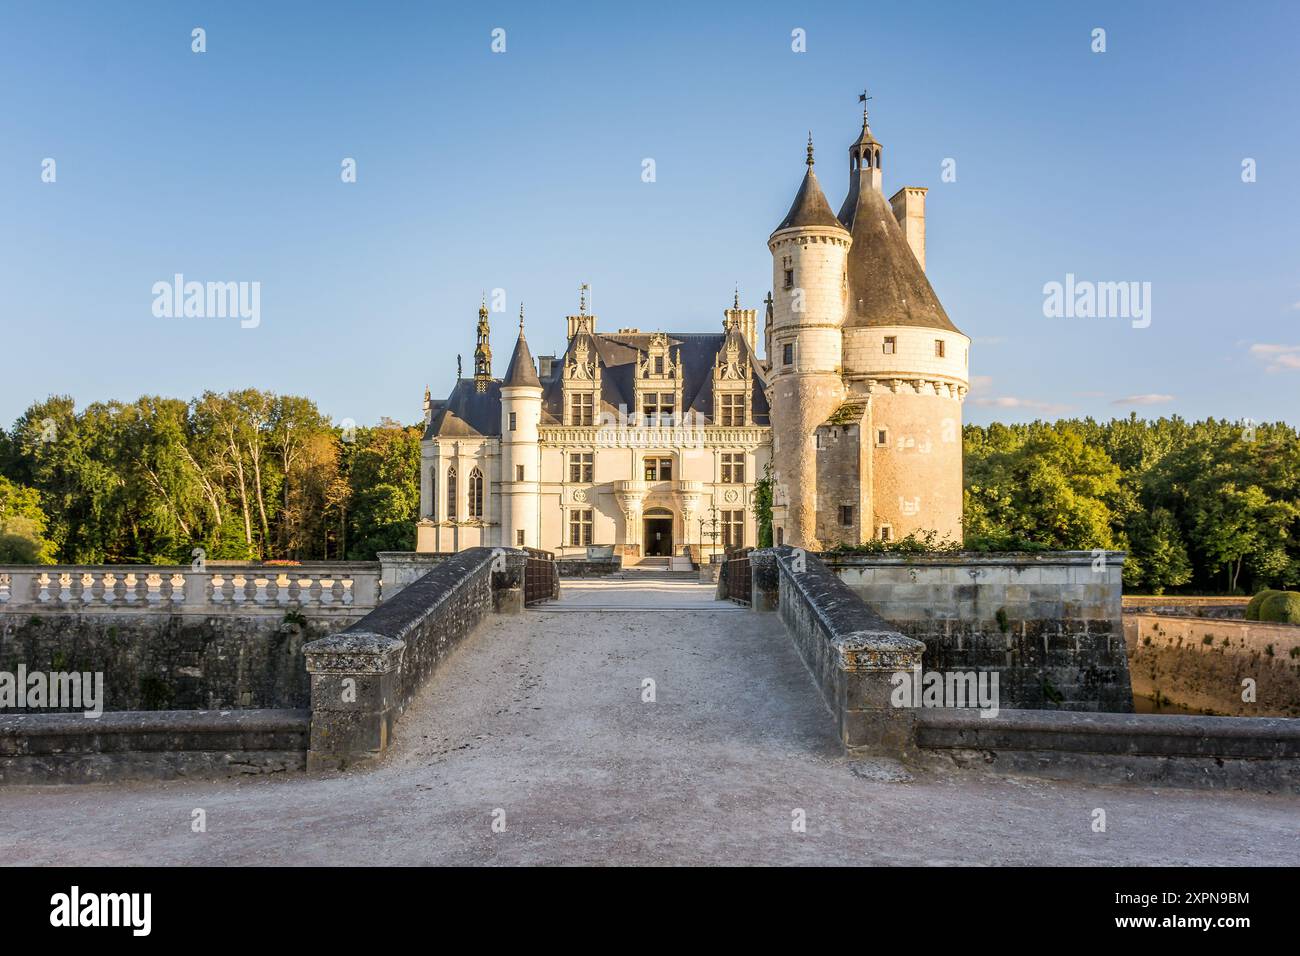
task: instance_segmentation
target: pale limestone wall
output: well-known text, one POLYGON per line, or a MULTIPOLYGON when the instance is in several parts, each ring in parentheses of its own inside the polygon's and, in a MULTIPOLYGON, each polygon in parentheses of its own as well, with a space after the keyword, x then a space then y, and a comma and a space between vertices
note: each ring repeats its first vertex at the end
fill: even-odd
POLYGON ((500 512, 501 496, 495 492, 500 480, 500 442, 493 438, 464 438, 421 442, 421 521, 417 528, 417 552, 451 552, 479 546, 498 546, 500 542, 500 512), (474 467, 478 467, 485 477, 484 515, 480 522, 468 519, 468 480, 474 467), (447 512, 446 477, 448 466, 456 465, 458 509, 456 521, 449 520, 447 512), (436 485, 436 507, 431 493, 432 477, 436 472, 438 479, 436 485), (436 520, 429 522, 430 513, 436 514, 436 520))
POLYGON ((848 329, 844 332, 843 357, 845 375, 850 378, 917 379, 935 380, 965 390, 969 379, 969 338, 960 333, 925 328, 895 326, 848 329), (884 349, 886 336, 896 339, 896 352, 888 355, 884 349), (935 355, 935 340, 944 341, 945 354, 942 359, 935 355))
POLYGON ((913 532, 937 530, 939 537, 959 544, 962 540, 963 486, 961 428, 961 403, 954 399, 904 390, 898 393, 876 392, 871 395, 872 431, 870 439, 873 462, 873 537, 879 537, 881 525, 890 525, 895 541, 913 532), (878 444, 880 430, 886 431, 886 444, 878 444))
MULTIPOLYGON (((644 510, 663 507, 672 514, 674 550, 701 545, 700 517, 711 521, 710 508, 744 511, 745 545, 757 545, 753 497, 755 485, 770 460, 770 429, 764 426, 651 428, 614 425, 591 428, 547 426, 536 431, 538 442, 498 444, 495 439, 475 442, 428 442, 423 446, 422 513, 428 514, 428 471, 435 466, 444 474, 448 461, 479 460, 493 468, 493 474, 513 477, 515 464, 525 463, 526 473, 539 476, 523 483, 495 480, 488 488, 485 510, 492 523, 482 527, 445 522, 444 501, 439 501, 438 523, 422 522, 417 531, 417 551, 456 551, 475 546, 513 546, 515 528, 525 527, 527 545, 569 556, 583 553, 583 549, 569 546, 569 511, 580 508, 593 510, 593 544, 640 545, 644 510), (569 453, 592 452, 594 468, 592 483, 569 481, 569 453), (745 482, 722 483, 722 453, 744 454, 745 482), (666 457, 673 461, 672 480, 645 482, 644 459, 666 457), (529 460, 538 462, 533 472, 527 469, 529 460), (493 466, 499 454, 501 468, 493 466)), ((704 540, 706 553, 720 548, 720 538, 704 540)), ((439 494, 445 497, 445 486, 439 484, 439 494)))
POLYGON ((844 232, 822 228, 799 228, 778 231, 768 243, 773 257, 773 317, 771 331, 771 418, 774 444, 773 459, 779 507, 773 517, 784 544, 815 549, 819 546, 817 530, 817 456, 814 431, 840 406, 846 394, 841 374, 842 329, 847 293, 846 258, 851 241, 844 232), (787 341, 795 344, 795 362, 786 366, 783 354, 787 341), (786 268, 794 269, 794 288, 784 289, 786 268))
POLYGON ((542 388, 529 386, 502 388, 501 459, 499 482, 493 489, 499 496, 501 521, 496 539, 485 544, 512 547, 520 546, 544 548, 539 512, 540 462, 538 439, 540 423, 542 388), (509 430, 510 413, 515 413, 515 430, 509 430), (517 470, 522 465, 525 479, 517 481, 517 470), (518 531, 523 531, 523 541, 519 542, 518 531))

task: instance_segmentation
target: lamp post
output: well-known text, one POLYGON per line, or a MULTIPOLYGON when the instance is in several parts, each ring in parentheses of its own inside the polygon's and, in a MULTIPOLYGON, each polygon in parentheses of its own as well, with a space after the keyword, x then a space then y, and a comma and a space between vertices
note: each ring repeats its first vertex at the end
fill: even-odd
POLYGON ((716 542, 719 534, 718 527, 718 521, 716 505, 711 505, 708 513, 712 516, 710 520, 702 516, 698 519, 700 526, 700 541, 703 549, 704 541, 706 535, 710 540, 710 546, 716 548, 716 542), (706 527, 710 529, 706 531, 706 527))

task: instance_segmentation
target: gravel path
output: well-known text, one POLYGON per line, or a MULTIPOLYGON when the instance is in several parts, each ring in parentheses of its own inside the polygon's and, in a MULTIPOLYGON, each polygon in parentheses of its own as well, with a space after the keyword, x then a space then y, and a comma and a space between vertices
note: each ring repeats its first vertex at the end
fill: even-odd
POLYGON ((565 600, 552 609, 490 619, 430 683, 400 722, 395 753, 372 772, 210 782, 0 789, 0 862, 11 864, 534 864, 538 863, 745 864, 1300 864, 1300 800, 1279 796, 1088 786, 954 772, 920 772, 909 782, 885 782, 839 755, 830 721, 775 615, 757 615, 711 601, 712 586, 648 581, 629 589, 624 582, 565 584, 565 600), (207 833, 191 833, 191 813, 206 810, 207 833), (1107 832, 1092 833, 1093 808, 1106 810, 1107 832), (654 680, 654 702, 642 702, 644 679, 654 680), (794 811, 803 810, 807 832, 792 830, 794 811), (494 810, 506 827, 493 832, 494 810))

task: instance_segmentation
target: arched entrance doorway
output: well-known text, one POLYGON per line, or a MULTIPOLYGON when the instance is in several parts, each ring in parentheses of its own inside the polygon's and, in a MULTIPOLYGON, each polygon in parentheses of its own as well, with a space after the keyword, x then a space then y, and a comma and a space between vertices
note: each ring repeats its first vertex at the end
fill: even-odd
POLYGON ((673 553, 673 515, 667 508, 650 508, 643 513, 643 557, 671 557, 673 553))

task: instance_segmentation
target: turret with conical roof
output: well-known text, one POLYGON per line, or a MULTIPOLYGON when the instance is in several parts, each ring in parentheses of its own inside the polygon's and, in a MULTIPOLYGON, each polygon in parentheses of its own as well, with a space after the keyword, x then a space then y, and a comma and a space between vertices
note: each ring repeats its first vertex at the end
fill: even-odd
POLYGON ((524 309, 521 303, 519 333, 501 389, 501 438, 500 515, 503 546, 540 547, 539 487, 540 457, 539 431, 543 390, 524 332, 524 309))
POLYGON ((846 262, 852 240, 848 229, 834 216, 815 175, 812 139, 810 133, 806 158, 807 169, 789 212, 767 241, 773 260, 774 297, 771 308, 769 348, 774 473, 784 504, 774 509, 774 523, 782 529, 784 543, 816 550, 817 464, 813 438, 816 427, 839 407, 845 394, 841 373, 841 328, 844 322, 846 293, 846 262))

